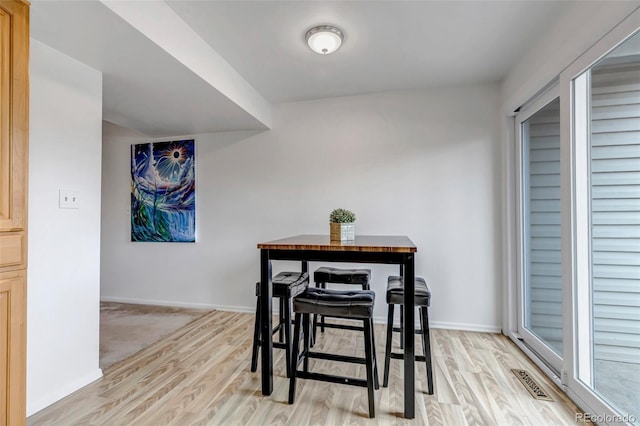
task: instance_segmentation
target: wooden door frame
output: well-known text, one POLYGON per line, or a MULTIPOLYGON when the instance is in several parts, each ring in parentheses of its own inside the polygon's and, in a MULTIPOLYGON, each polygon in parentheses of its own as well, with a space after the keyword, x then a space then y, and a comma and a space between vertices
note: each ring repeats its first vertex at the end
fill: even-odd
POLYGON ((21 0, 0 0, 0 10, 4 22, 0 36, 0 126, 0 164, 5 172, 0 175, 0 362, 0 401, 0 425, 23 426, 26 422, 26 311, 27 259, 28 146, 29 76, 29 3, 21 0))

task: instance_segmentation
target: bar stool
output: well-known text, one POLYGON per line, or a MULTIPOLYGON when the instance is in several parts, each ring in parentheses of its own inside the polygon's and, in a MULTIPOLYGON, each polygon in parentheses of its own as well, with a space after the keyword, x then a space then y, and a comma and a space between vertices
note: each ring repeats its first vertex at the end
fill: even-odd
MULTIPOLYGON (((326 283, 335 284, 358 285, 364 290, 370 290, 371 269, 349 269, 330 267, 320 267, 314 273, 315 287, 326 289, 326 283)), ((320 323, 320 328, 323 333, 325 328, 335 328, 348 329, 362 331, 362 327, 357 327, 341 324, 325 323, 325 315, 321 315, 318 322, 318 316, 314 317, 313 323, 314 339, 319 321, 320 323)))
MULTIPOLYGON (((421 329, 416 331, 416 334, 422 334, 423 356, 415 355, 415 361, 424 361, 426 364, 428 388, 428 394, 433 395, 433 382, 431 352, 429 331, 428 310, 431 294, 424 278, 415 277, 415 304, 419 309, 420 313, 421 329)), ((389 306, 388 311, 387 333, 386 337, 385 360, 383 387, 387 387, 389 375, 390 359, 404 359, 404 353, 393 353, 391 350, 393 332, 402 332, 403 323, 398 327, 393 327, 394 311, 394 306, 397 304, 402 305, 404 298, 404 283, 402 278, 398 276, 389 276, 386 295, 386 299, 389 306)))
MULTIPOLYGON (((279 298, 279 314, 278 323, 273 327, 272 334, 279 332, 279 342, 274 342, 272 347, 286 350, 286 373, 288 378, 290 375, 290 370, 292 347, 291 343, 292 305, 293 298, 304 292, 309 283, 309 277, 308 273, 292 272, 281 272, 272 279, 272 290, 273 298, 279 298)), ((257 304, 254 325, 254 332, 252 352, 251 372, 255 372, 257 369, 259 349, 261 345, 261 325, 260 316, 261 308, 260 281, 256 285, 257 304)))
POLYGON ((309 287, 304 293, 294 298, 293 309, 295 313, 295 328, 293 344, 293 360, 290 370, 289 405, 294 403, 296 378, 310 379, 363 387, 367 387, 368 391, 369 417, 375 417, 374 389, 379 389, 377 373, 377 367, 374 354, 375 348, 373 341, 373 310, 375 299, 375 292, 368 290, 344 291, 309 287), (363 325, 364 337, 365 358, 317 352, 311 352, 310 315, 323 315, 354 320, 361 320, 363 325), (318 373, 309 371, 309 358, 361 364, 366 364, 366 380, 355 378, 318 373), (304 344, 303 351, 299 353, 301 330, 304 329, 304 344), (303 370, 297 370, 301 360, 303 364, 303 370))

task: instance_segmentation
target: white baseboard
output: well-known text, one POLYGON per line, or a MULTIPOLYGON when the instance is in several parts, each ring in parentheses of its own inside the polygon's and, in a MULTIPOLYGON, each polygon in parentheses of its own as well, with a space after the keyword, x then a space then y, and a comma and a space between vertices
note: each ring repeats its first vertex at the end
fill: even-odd
MULTIPOLYGON (((430 321, 429 322, 430 329, 444 329, 466 331, 490 333, 501 333, 501 327, 497 326, 473 324, 452 322, 430 321)), ((388 318, 386 317, 374 317, 374 324, 386 324, 388 318)), ((416 329, 420 327, 419 319, 416 319, 415 325, 416 329)), ((396 323, 398 320, 396 317, 396 323)))
POLYGON ((475 324, 452 322, 430 321, 430 328, 447 329, 454 330, 467 331, 489 333, 501 333, 502 328, 498 325, 491 325, 475 324))
POLYGON ((108 302, 123 303, 136 304, 160 306, 176 307, 198 309, 219 310, 224 311, 248 313, 255 313, 255 307, 250 308, 243 306, 234 306, 211 304, 201 303, 181 302, 162 300, 129 298, 113 297, 104 296, 106 297, 101 297, 101 302, 108 302))
POLYGON ((77 379, 72 382, 62 386, 45 396, 40 398, 36 401, 27 401, 27 416, 30 416, 38 412, 52 404, 73 393, 83 387, 101 378, 103 374, 101 369, 98 369, 77 379))
MULTIPOLYGON (((219 310, 223 311, 247 313, 255 313, 255 307, 220 305, 214 304, 190 303, 160 300, 111 297, 101 297, 101 301, 109 302, 154 305, 159 306, 181 307, 186 308, 219 310)), ((436 328, 477 332, 496 333, 500 333, 502 328, 498 325, 491 325, 473 324, 452 322, 430 321, 430 328, 436 328)), ((386 324, 387 318, 386 316, 374 316, 374 323, 379 324, 386 324)), ((419 326, 419 319, 417 319, 416 326, 419 326)))

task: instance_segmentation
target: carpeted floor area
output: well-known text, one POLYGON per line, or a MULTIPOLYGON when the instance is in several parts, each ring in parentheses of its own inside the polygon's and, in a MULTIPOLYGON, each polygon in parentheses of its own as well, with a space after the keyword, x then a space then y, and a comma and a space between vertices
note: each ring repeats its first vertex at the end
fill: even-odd
POLYGON ((110 302, 101 302, 100 307, 100 368, 104 370, 134 354, 158 340, 202 316, 209 311, 205 310, 159 306, 129 304, 110 302))

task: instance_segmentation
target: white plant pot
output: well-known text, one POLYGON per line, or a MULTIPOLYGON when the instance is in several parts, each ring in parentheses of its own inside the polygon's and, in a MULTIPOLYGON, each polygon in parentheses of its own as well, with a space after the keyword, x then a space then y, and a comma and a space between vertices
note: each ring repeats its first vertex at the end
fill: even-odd
POLYGON ((330 223, 330 241, 341 241, 339 242, 347 241, 351 241, 355 240, 355 223, 330 223))

